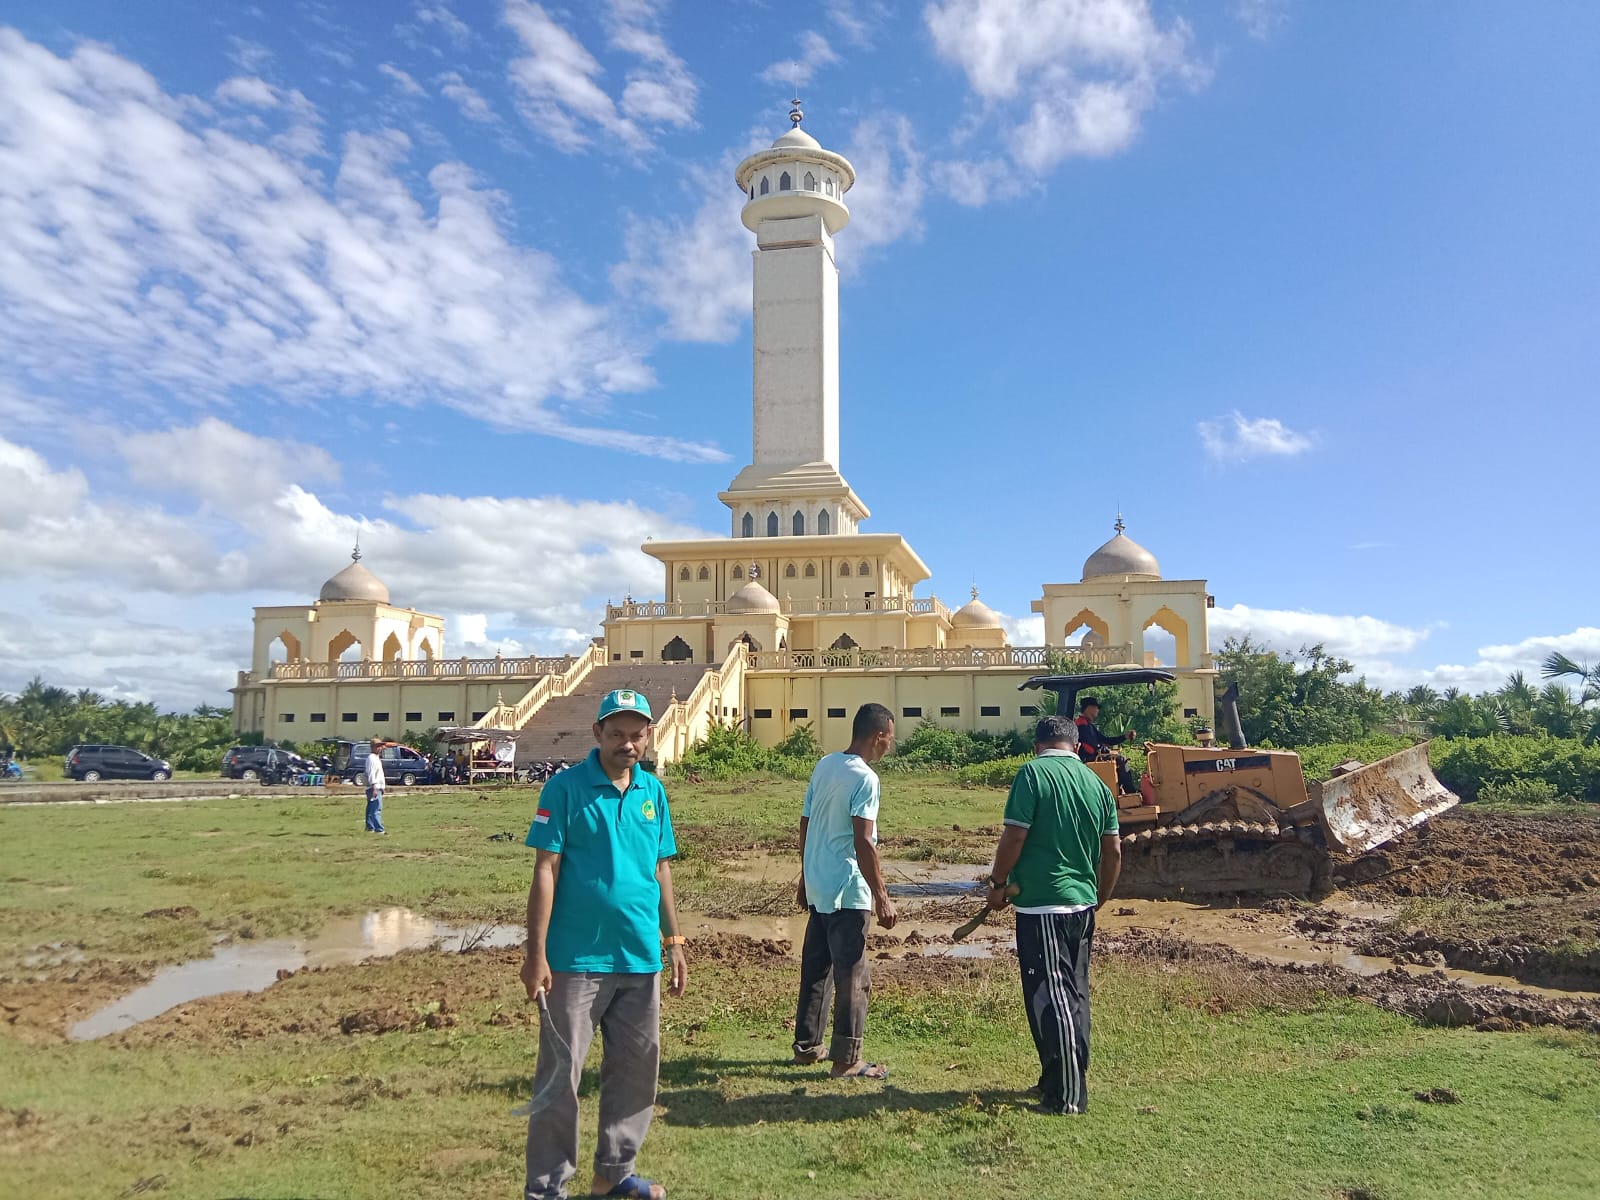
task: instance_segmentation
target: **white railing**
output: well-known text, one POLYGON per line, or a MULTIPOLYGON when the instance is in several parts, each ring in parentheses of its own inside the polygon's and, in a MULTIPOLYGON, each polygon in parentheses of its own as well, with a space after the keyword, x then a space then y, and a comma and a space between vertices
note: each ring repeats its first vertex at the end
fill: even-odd
POLYGON ((963 669, 993 667, 1048 667, 1053 656, 1069 653, 1091 666, 1126 666, 1132 663, 1132 645, 1066 650, 1054 647, 942 648, 789 650, 753 652, 749 666, 750 671, 906 669, 963 669))
POLYGON ((604 646, 591 646, 580 656, 566 659, 567 668, 559 673, 549 674, 538 680, 514 705, 496 704, 474 723, 474 727, 520 730, 550 700, 571 694, 587 677, 593 669, 607 661, 604 646))
POLYGON ((654 733, 654 757, 659 766, 680 759, 692 746, 705 737, 713 723, 718 719, 726 697, 733 696, 736 705, 743 692, 743 682, 748 660, 746 648, 742 643, 735 643, 721 667, 704 673, 688 697, 672 701, 656 722, 654 733))
MULTIPOLYGON (((949 618, 950 610, 936 597, 920 597, 885 596, 873 597, 780 598, 780 612, 793 615, 882 613, 935 614, 949 618)), ((728 602, 721 600, 697 601, 632 601, 619 605, 607 605, 606 621, 682 617, 712 617, 725 615, 728 602)))
MULTIPOLYGON (((266 677, 277 680, 364 679, 379 678, 405 679, 496 678, 524 678, 562 672, 570 668, 576 659, 571 655, 558 657, 497 657, 486 659, 461 658, 406 661, 377 661, 321 662, 301 661, 273 663, 266 677)), ((254 673, 244 673, 243 682, 254 682, 254 673)))

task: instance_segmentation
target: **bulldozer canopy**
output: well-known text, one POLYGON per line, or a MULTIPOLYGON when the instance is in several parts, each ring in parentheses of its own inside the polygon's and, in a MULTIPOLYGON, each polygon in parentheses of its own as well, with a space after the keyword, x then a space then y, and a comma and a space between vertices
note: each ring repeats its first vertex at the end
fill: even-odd
POLYGON ((1119 686, 1173 681, 1176 677, 1172 671, 1149 668, 1132 668, 1091 673, 1033 676, 1019 685, 1018 690, 1038 688, 1054 691, 1058 698, 1058 712, 1069 715, 1075 712, 1077 695, 1082 691, 1109 686, 1119 686))

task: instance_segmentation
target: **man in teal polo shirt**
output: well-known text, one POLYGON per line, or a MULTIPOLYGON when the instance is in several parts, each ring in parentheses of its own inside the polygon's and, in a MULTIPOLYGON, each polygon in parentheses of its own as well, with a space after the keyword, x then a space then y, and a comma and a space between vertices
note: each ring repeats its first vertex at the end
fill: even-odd
POLYGON ((669 861, 676 849, 666 793, 659 780, 638 765, 652 730, 650 706, 642 692, 616 689, 603 697, 593 731, 597 746, 585 760, 553 777, 544 787, 525 843, 538 851, 528 902, 526 958, 520 973, 530 998, 541 1001, 541 1033, 527 1138, 525 1200, 553 1200, 567 1195, 566 1184, 576 1171, 578 1147, 578 1085, 595 1029, 603 1032, 599 1126, 590 1194, 664 1200, 665 1189, 635 1174, 635 1160, 650 1125, 658 1086, 660 982, 663 942, 672 968, 671 996, 682 996, 687 980, 684 938, 679 934, 669 861))

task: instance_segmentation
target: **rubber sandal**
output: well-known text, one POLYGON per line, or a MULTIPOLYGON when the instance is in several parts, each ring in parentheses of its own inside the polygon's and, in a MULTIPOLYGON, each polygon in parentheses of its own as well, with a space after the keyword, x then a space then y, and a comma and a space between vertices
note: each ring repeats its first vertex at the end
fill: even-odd
POLYGON ((863 1062, 857 1069, 840 1075, 830 1075, 831 1078, 842 1079, 870 1079, 879 1080, 886 1079, 889 1073, 886 1067, 878 1063, 863 1062))
POLYGON ((635 1174, 630 1174, 615 1185, 612 1190, 602 1195, 610 1197, 621 1197, 627 1200, 652 1200, 654 1183, 635 1174))

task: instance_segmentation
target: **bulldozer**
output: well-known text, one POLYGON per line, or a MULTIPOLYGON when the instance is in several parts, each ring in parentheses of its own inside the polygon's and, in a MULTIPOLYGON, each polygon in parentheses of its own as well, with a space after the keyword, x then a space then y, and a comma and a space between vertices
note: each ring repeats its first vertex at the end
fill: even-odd
MULTIPOLYGON (((1239 689, 1234 683, 1221 699, 1229 746, 1145 743, 1146 767, 1137 793, 1119 792, 1115 763, 1106 760, 1086 763, 1116 795, 1124 856, 1117 896, 1155 899, 1231 895, 1284 895, 1320 898, 1333 890, 1336 875, 1353 881, 1367 877, 1382 858, 1364 858, 1377 848, 1460 803, 1431 773, 1426 742, 1371 764, 1341 763, 1328 781, 1307 781, 1295 752, 1247 747, 1238 710, 1239 689)), ((1053 691, 1059 715, 1074 715, 1078 695, 1085 690, 1175 680, 1172 672, 1148 667, 1080 674, 1033 676, 1018 687, 1053 691)))

